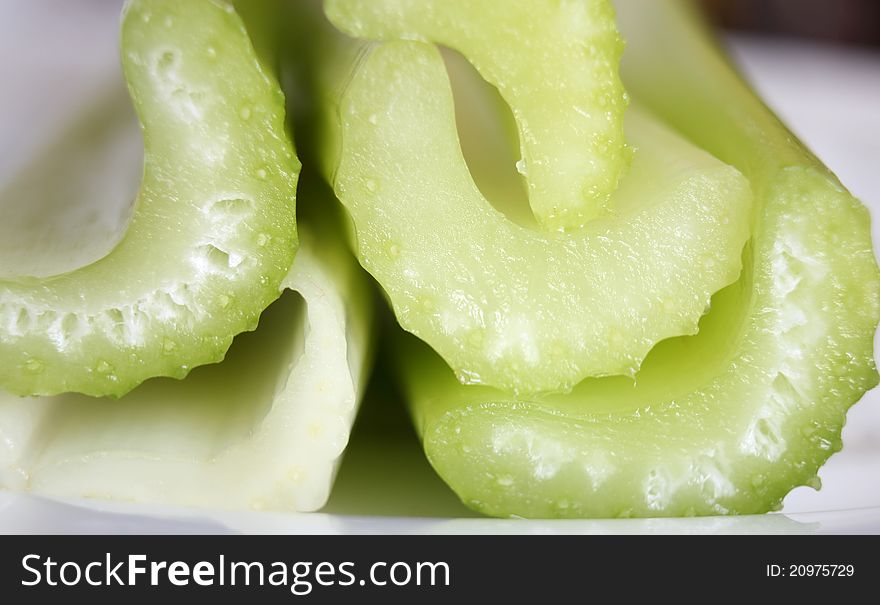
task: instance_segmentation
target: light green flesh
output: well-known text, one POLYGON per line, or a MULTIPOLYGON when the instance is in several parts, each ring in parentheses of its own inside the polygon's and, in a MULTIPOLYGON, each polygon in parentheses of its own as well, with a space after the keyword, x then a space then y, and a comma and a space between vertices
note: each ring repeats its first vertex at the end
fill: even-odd
POLYGON ((763 512, 779 508, 784 496, 797 485, 819 486, 816 470, 841 446, 840 435, 847 409, 877 382, 872 341, 880 314, 880 277, 872 249, 869 218, 864 207, 757 101, 712 48, 701 28, 674 4, 663 0, 620 0, 621 28, 631 43, 624 59, 626 85, 642 101, 702 146, 742 170, 756 190, 753 238, 744 255, 745 267, 741 280, 717 294, 697 334, 660 343, 648 356, 633 381, 621 377, 586 379, 568 395, 516 399, 491 388, 459 386, 436 355, 414 339, 404 346, 400 363, 416 424, 431 464, 469 506, 491 515, 537 517, 671 516, 763 512))
POLYGON ((518 0, 483 2, 468 0, 327 0, 324 7, 330 20, 342 30, 356 37, 385 40, 403 39, 428 41, 449 46, 466 55, 485 79, 495 85, 512 108, 518 126, 522 157, 516 165, 528 185, 529 202, 539 224, 548 230, 579 229, 590 220, 613 212, 617 203, 613 195, 630 159, 622 124, 627 98, 617 73, 622 44, 615 25, 614 12, 608 0, 549 2, 545 0, 518 0))
POLYGON ((223 363, 198 368, 183 380, 151 379, 118 400, 98 399, 75 394, 23 399, 0 392, 0 487, 65 498, 82 497, 227 509, 314 510, 325 504, 369 372, 371 293, 354 260, 333 235, 303 227, 303 246, 283 287, 294 289, 264 312, 256 332, 238 336, 223 363))
MULTIPOLYGON (((395 360, 428 460, 467 505, 488 515, 530 517, 676 516, 765 512, 776 508, 796 485, 819 487, 817 469, 837 450, 847 409, 878 381, 872 343, 880 315, 880 280, 866 211, 743 85, 683 6, 675 0, 617 0, 621 31, 629 41, 622 77, 638 102, 625 113, 626 97, 615 72, 620 45, 607 2, 466 2, 462 0, 325 0, 329 16, 349 33, 393 41, 362 48, 323 38, 313 44, 322 105, 321 163, 351 217, 360 261, 385 290, 403 327, 421 339, 403 335, 395 360), (426 41, 459 49, 512 106, 533 218, 512 198, 520 195, 495 160, 479 167, 479 153, 502 151, 489 139, 466 161, 455 129, 476 119, 456 107, 440 53, 426 41), (582 99, 584 112, 557 119, 582 99)), ((36 174, 70 153, 66 141, 1 194, 20 196, 45 188, 40 204, 6 213, 0 231, 0 388, 0 452, 0 487, 59 497, 89 497, 230 509, 313 510, 324 504, 365 383, 369 358, 370 291, 362 275, 337 240, 343 231, 317 206, 292 269, 297 242, 293 197, 300 168, 284 129, 284 99, 263 64, 265 49, 223 0, 132 0, 123 23, 123 64, 144 131, 145 177, 123 238, 124 206, 96 198, 75 210, 69 199, 92 191, 68 169, 36 174), (221 360, 236 333, 249 329, 284 287, 295 290, 262 314, 260 330, 238 337, 225 361, 185 376, 194 366, 221 360), (24 398, 11 395, 74 392, 121 396, 117 401, 72 394, 24 398)), ((85 157, 86 166, 126 152, 116 144, 115 108, 85 157)), ((483 110, 492 95, 465 89, 483 110)))
POLYGON ((389 295, 400 324, 432 345, 454 369, 462 382, 491 385, 515 393, 566 391, 587 376, 633 374, 652 347, 662 339, 695 332, 712 294, 736 279, 740 271, 742 246, 747 238, 751 190, 738 173, 672 133, 636 107, 627 116, 627 131, 635 151, 632 166, 612 197, 614 213, 592 221, 579 233, 550 235, 519 226, 491 206, 474 184, 458 141, 452 94, 442 59, 434 47, 419 43, 391 42, 376 47, 363 58, 339 102, 338 141, 339 160, 326 163, 336 167, 333 186, 356 225, 358 258, 389 295))
MULTIPOLYGON (((5 254, 0 281, 0 387, 20 395, 70 392, 119 396, 152 376, 184 377, 194 366, 221 360, 236 333, 253 329, 261 311, 279 296, 281 281, 289 270, 297 245, 294 200, 299 165, 284 128, 284 101, 278 85, 258 61, 246 29, 229 4, 218 0, 134 0, 127 5, 122 27, 123 66, 135 109, 143 125, 145 156, 143 180, 125 235, 109 253, 97 260, 88 257, 93 248, 73 253, 91 263, 76 268, 66 259, 53 264, 42 245, 51 229, 26 222, 4 226, 29 242, 42 261, 23 268, 5 254)), ((63 227, 75 236, 81 225, 92 234, 88 212, 78 216, 62 208, 58 213, 72 218, 63 227)), ((62 186, 55 180, 42 204, 76 205, 70 197, 51 193, 62 186)), ((41 167, 47 182, 66 177, 64 169, 55 173, 51 156, 41 167)))

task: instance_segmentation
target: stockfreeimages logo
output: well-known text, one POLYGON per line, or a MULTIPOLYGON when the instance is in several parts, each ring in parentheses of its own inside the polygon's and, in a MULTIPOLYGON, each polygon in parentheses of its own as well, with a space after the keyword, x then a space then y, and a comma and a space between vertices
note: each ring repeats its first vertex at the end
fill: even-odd
POLYGON ((121 559, 106 552, 104 559, 84 563, 76 561, 61 561, 35 554, 24 555, 21 562, 23 575, 21 585, 27 587, 46 586, 69 587, 87 585, 95 587, 118 586, 203 586, 286 587, 293 595, 302 596, 310 594, 316 587, 385 586, 409 586, 450 587, 450 568, 446 562, 375 562, 370 565, 368 573, 359 578, 355 571, 356 564, 350 561, 337 563, 300 561, 292 562, 232 561, 221 554, 215 562, 204 560, 192 563, 182 561, 152 560, 144 554, 131 554, 121 559))

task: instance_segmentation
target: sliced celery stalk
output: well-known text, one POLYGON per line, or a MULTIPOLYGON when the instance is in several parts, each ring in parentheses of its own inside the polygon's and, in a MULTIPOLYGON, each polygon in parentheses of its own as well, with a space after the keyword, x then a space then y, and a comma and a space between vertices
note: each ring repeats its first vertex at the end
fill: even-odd
POLYGON ((467 504, 490 515, 540 517, 666 516, 764 512, 780 507, 783 497, 798 484, 819 487, 817 469, 841 446, 840 433, 847 409, 877 382, 872 343, 880 314, 880 277, 872 248, 868 214, 827 169, 787 131, 728 66, 701 25, 680 2, 664 0, 620 0, 620 28, 628 42, 623 80, 634 96, 703 148, 743 171, 756 193, 752 239, 745 254, 742 279, 716 295, 697 335, 661 342, 648 356, 635 378, 600 378, 584 380, 570 395, 520 398, 489 388, 460 386, 440 359, 414 339, 403 346, 400 364, 415 420, 430 462, 467 504))
POLYGON ((622 48, 610 0, 582 0, 575 2, 549 2, 545 0, 498 0, 486 3, 467 0, 326 0, 326 11, 332 22, 353 36, 385 40, 401 39, 429 41, 453 47, 470 59, 486 80, 495 85, 512 108, 520 134, 521 158, 516 166, 528 184, 529 201, 538 223, 547 229, 580 229, 588 220, 614 212, 614 192, 629 160, 622 120, 627 101, 617 70, 622 48))
MULTIPOLYGON (((77 268, 64 263, 25 267, 16 265, 16 255, 4 256, 0 280, 0 387, 22 395, 73 391, 96 395, 120 395, 152 376, 184 376, 195 366, 220 360, 236 334, 254 327, 261 311, 279 296, 279 285, 290 268, 297 245, 294 200, 299 164, 284 126, 284 100, 275 77, 257 57, 248 31, 229 3, 222 0, 131 0, 126 6, 122 24, 122 62, 131 97, 143 127, 145 158, 142 184, 125 235, 106 256, 77 268)), ((10 225, 8 215, 3 229, 14 230, 37 246, 46 229, 26 223, 10 225)), ((68 177, 64 170, 56 174, 50 157, 43 169, 46 182, 68 177)), ((57 194, 50 201, 75 207, 77 200, 57 194)), ((14 202, 25 206, 32 203, 25 197, 14 202)))
POLYGON ((371 293, 351 254, 326 230, 311 230, 302 228, 302 247, 283 286, 292 290, 265 312, 255 333, 239 335, 222 363, 198 368, 182 381, 163 378, 148 381, 118 400, 96 399, 74 394, 23 399, 0 393, 0 483, 2 487, 54 497, 81 497, 228 509, 315 510, 325 503, 369 372, 371 293))
POLYGON ((629 112, 626 126, 635 151, 632 166, 613 195, 615 214, 593 220, 577 233, 549 234, 524 228, 494 209, 475 186, 458 143, 452 93, 443 62, 435 47, 415 42, 389 42, 366 49, 362 54, 341 52, 338 65, 324 56, 325 71, 340 74, 335 84, 325 84, 325 102, 329 104, 324 141, 324 170, 354 221, 360 263, 378 280, 391 300, 399 323, 438 350, 464 383, 491 385, 515 393, 566 391, 587 376, 633 374, 653 345, 666 338, 694 332, 712 294, 738 278, 742 247, 748 235, 751 192, 741 174, 689 143, 636 107, 629 112))

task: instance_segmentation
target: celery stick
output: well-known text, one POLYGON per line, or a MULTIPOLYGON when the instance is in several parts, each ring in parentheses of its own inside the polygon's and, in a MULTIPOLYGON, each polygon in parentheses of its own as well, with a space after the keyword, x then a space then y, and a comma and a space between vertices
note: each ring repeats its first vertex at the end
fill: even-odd
POLYGON ((559 517, 666 516, 765 512, 780 507, 783 497, 798 484, 819 487, 817 469, 841 446, 840 433, 848 408, 877 383, 872 341, 880 314, 880 277, 872 248, 868 214, 827 169, 787 131, 728 66, 696 19, 680 3, 654 0, 619 1, 620 25, 629 47, 624 57, 624 82, 635 97, 700 146, 743 171, 756 193, 752 239, 746 251, 743 277, 714 297, 711 311, 701 322, 699 334, 661 342, 648 356, 633 382, 621 377, 584 380, 570 395, 516 398, 498 390, 458 385, 440 358, 414 339, 403 346, 400 365, 416 424, 430 462, 469 506, 499 516, 559 517))
MULTIPOLYGON (((106 256, 76 269, 61 260, 22 274, 14 256, 4 257, 0 280, 0 387, 20 395, 72 392, 119 396, 152 376, 184 377, 194 366, 221 360, 236 333, 254 328, 261 311, 279 296, 281 281, 289 270, 297 244, 294 201, 299 164, 284 126, 284 100, 274 76, 258 59, 248 32, 230 4, 221 0, 133 0, 126 5, 122 26, 122 62, 133 102, 143 127, 145 154, 143 181, 125 236, 106 256)), ((39 238, 40 227, 17 225, 25 238, 30 230, 39 238)), ((55 196, 59 204, 77 204, 66 196, 55 196)), ((52 170, 46 169, 45 180, 53 180, 52 170)))
POLYGON ((198 368, 182 381, 163 378, 148 381, 118 400, 98 399, 72 394, 24 399, 0 393, 0 487, 65 498, 81 497, 228 509, 315 510, 325 503, 369 372, 371 293, 357 264, 330 228, 305 224, 302 229, 302 246, 283 286, 294 290, 266 310, 255 333, 239 335, 223 363, 198 368))
POLYGON ((521 144, 521 159, 516 165, 528 185, 530 205, 539 224, 548 229, 580 229, 588 220, 614 212, 613 196, 629 159, 622 119, 627 102, 617 71, 622 46, 609 0, 583 0, 576 2, 548 2, 544 0, 501 0, 477 3, 470 0, 328 0, 325 4, 328 17, 345 32, 358 37, 387 40, 400 38, 435 42, 455 48, 471 59, 482 75, 497 87, 511 107, 517 122, 521 144))
POLYGON ((324 172, 354 221, 359 259, 389 295, 399 323, 436 349, 464 383, 491 385, 517 394, 567 390, 587 376, 633 374, 655 343, 670 337, 694 333, 712 294, 738 278, 742 247, 748 235, 751 192, 741 174, 689 143, 636 107, 628 113, 627 130, 635 151, 632 166, 613 196, 615 214, 591 221, 579 232, 560 234, 533 231, 512 222, 490 205, 473 183, 457 139, 452 94, 441 57, 432 46, 415 42, 389 42, 359 51, 338 39, 338 48, 317 56, 325 129, 322 137, 324 172))

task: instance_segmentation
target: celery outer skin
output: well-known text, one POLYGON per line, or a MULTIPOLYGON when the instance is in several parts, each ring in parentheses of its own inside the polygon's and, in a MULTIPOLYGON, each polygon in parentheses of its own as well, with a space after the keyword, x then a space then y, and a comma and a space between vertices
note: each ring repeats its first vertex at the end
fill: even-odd
POLYGON ((873 252, 868 212, 759 100, 730 66, 696 15, 684 3, 667 0, 619 0, 620 28, 628 45, 623 60, 623 80, 635 98, 703 148, 739 169, 749 180, 756 196, 752 219, 752 239, 744 254, 744 272, 739 281, 716 295, 697 335, 661 342, 646 359, 633 383, 621 378, 587 379, 569 395, 516 398, 494 389, 461 386, 451 379, 441 360, 414 339, 404 338, 398 359, 415 424, 432 465, 468 506, 490 515, 534 517, 639 517, 758 513, 779 509, 785 494, 798 485, 820 486, 816 471, 842 445, 840 435, 848 408, 879 381, 873 357, 873 338, 880 315, 880 275, 873 252))

